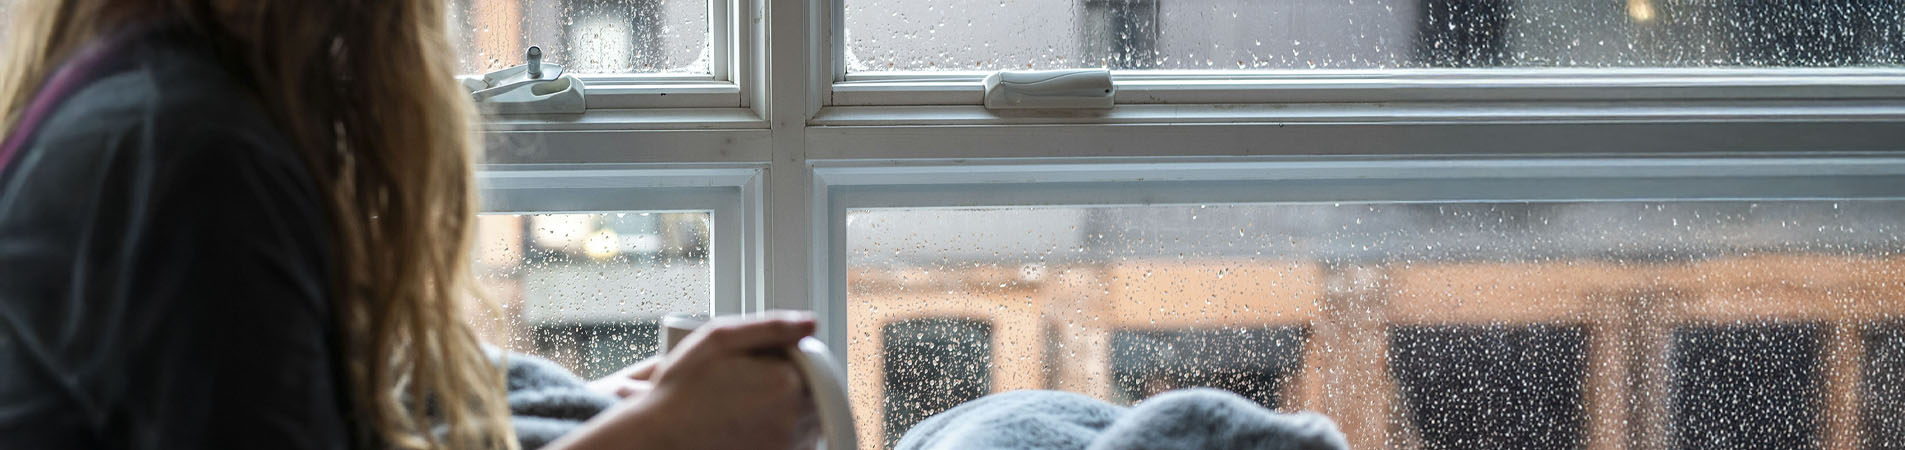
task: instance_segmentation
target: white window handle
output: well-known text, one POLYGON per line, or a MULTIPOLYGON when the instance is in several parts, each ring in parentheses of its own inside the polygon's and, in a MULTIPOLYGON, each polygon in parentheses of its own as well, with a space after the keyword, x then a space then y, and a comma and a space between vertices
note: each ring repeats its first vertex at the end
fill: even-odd
POLYGON ((1074 109, 1103 109, 1113 107, 1116 88, 1111 79, 1110 70, 1100 69, 1051 70, 1047 71, 998 71, 985 78, 985 106, 989 109, 1040 109, 1051 108, 1074 109))
POLYGON ((539 47, 530 46, 525 54, 526 64, 506 68, 477 77, 459 77, 459 81, 471 92, 472 98, 484 107, 486 111, 502 114, 574 114, 586 111, 586 87, 580 79, 564 73, 563 65, 543 61, 543 54, 539 47))

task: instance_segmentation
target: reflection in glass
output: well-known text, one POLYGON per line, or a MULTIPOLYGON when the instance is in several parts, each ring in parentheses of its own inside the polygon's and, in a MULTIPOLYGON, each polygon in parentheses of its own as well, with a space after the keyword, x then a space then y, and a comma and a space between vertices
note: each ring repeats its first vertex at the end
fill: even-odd
POLYGON ((1789 447, 1856 447, 1870 436, 1896 436, 1901 373, 1894 329, 1905 313, 1905 201, 1734 201, 1730 202, 1585 202, 1264 204, 1116 207, 855 209, 846 218, 849 392, 862 417, 859 427, 866 442, 893 442, 928 409, 887 410, 896 399, 948 398, 946 385, 981 386, 988 393, 1022 389, 1060 389, 1126 405, 1168 389, 1203 385, 1230 390, 1279 409, 1321 411, 1338 421, 1356 448, 1688 448, 1719 442, 1763 442, 1789 447), (952 346, 933 333, 893 332, 895 325, 925 320, 988 324, 988 345, 952 346), (976 369, 967 375, 938 368, 949 363, 976 369))
POLYGON ((656 353, 658 317, 673 312, 706 312, 712 309, 712 274, 708 259, 709 214, 704 212, 676 213, 627 212, 595 214, 479 215, 476 245, 476 274, 486 293, 502 308, 498 317, 474 320, 477 330, 486 340, 508 349, 541 356, 563 365, 586 379, 603 376, 656 353))
POLYGON ((1905 4, 1892 0, 1784 1, 1748 0, 1312 0, 1269 2, 1242 0, 1003 0, 951 3, 898 0, 845 0, 846 65, 849 72, 1090 68, 1187 70, 1271 70, 1520 67, 1825 67, 1898 66, 1905 63, 1905 4))

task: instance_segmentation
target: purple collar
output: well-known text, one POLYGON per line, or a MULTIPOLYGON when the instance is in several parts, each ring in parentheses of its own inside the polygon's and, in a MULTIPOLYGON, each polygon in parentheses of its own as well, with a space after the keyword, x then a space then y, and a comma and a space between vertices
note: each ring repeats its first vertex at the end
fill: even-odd
POLYGON ((41 124, 68 98, 85 86, 109 73, 105 68, 107 62, 125 46, 127 33, 120 33, 110 38, 101 40, 89 45, 64 63, 42 86, 23 112, 9 134, 0 143, 0 174, 4 174, 7 167, 17 153, 26 146, 41 124))

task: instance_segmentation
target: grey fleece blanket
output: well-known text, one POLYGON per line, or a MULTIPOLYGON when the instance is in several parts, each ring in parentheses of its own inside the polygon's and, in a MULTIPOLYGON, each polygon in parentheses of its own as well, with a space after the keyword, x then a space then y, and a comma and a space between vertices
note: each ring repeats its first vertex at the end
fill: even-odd
MULTIPOLYGON (((988 396, 930 417, 906 433, 897 450, 1074 449, 1097 450, 1166 450, 1191 449, 1334 450, 1347 448, 1343 435, 1329 418, 1313 413, 1284 414, 1271 412, 1247 399, 1225 391, 1210 389, 1187 389, 1159 395, 1130 408, 1112 405, 1078 394, 1054 391, 1017 391, 988 396)), ((523 449, 541 448, 617 402, 616 398, 590 391, 583 380, 555 363, 530 355, 507 353, 507 399, 518 438, 523 449)), ((491 348, 491 358, 500 358, 503 352, 491 348)))
POLYGON ((1316 413, 1275 414, 1249 400, 1225 391, 1199 388, 1163 393, 1129 408, 1108 404, 1076 393, 1030 390, 990 395, 926 419, 904 434, 896 450, 1076 449, 1095 450, 1195 450, 1216 449, 1317 450, 1347 449, 1345 438, 1330 419, 1316 413))
MULTIPOLYGON (((615 403, 616 398, 589 390, 583 381, 561 366, 538 357, 517 353, 507 353, 507 400, 512 416, 512 422, 522 449, 539 448, 575 429, 587 420, 615 403)), ((491 348, 491 359, 499 357, 501 352, 491 348)))

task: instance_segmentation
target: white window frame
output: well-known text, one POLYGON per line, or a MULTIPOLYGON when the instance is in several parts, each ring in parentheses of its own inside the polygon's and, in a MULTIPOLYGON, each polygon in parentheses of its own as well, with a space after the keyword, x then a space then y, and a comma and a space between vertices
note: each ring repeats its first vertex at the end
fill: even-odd
POLYGON ((752 81, 757 75, 754 71, 760 63, 756 45, 742 45, 757 37, 761 27, 747 26, 760 18, 765 0, 709 0, 708 49, 710 55, 709 74, 652 73, 624 74, 575 73, 587 88, 585 98, 588 111, 580 117, 558 118, 511 115, 491 115, 493 121, 538 129, 543 125, 581 121, 599 126, 633 129, 654 121, 671 122, 690 121, 738 126, 754 125, 764 127, 760 114, 748 115, 750 101, 761 87, 752 81))
MULTIPOLYGON (((891 208, 981 208, 1305 203, 1768 201, 1791 200, 1905 200, 1905 155, 1813 154, 1791 155, 1692 157, 1486 157, 1262 158, 1167 161, 1133 159, 1082 164, 1062 161, 985 164, 932 162, 888 165, 824 164, 817 168, 814 223, 817 254, 812 264, 826 272, 816 276, 813 297, 824 300, 821 310, 839 324, 845 324, 847 260, 846 217, 851 210, 891 208)), ((823 328, 828 342, 847 342, 845 325, 823 328)), ((845 358, 845 347, 838 347, 836 357, 845 358)))
MULTIPOLYGON (((1556 68, 1491 68, 1481 69, 1306 70, 1302 71, 1211 71, 1127 70, 1113 71, 1117 105, 1202 104, 1441 102, 1665 100, 1812 100, 1898 97, 1905 86, 1905 68, 1620 68, 1598 69, 1556 68)), ((991 72, 951 71, 837 74, 828 92, 828 106, 977 105, 983 103, 983 78, 991 72)))
MULTIPOLYGON (((1905 155, 1905 74, 1894 69, 1399 71, 1361 74, 1330 72, 1256 77, 1181 73, 1118 74, 1120 105, 1108 111, 993 112, 978 107, 975 74, 946 74, 937 79, 843 78, 839 35, 842 0, 734 0, 745 13, 731 17, 738 61, 730 67, 742 108, 594 108, 579 117, 492 117, 487 171, 629 169, 619 180, 656 179, 655 185, 575 191, 571 195, 619 198, 670 195, 679 185, 736 187, 739 213, 696 207, 743 217, 742 232, 714 232, 717 249, 743 248, 738 271, 717 268, 716 282, 741 293, 739 312, 794 308, 817 312, 820 335, 845 357, 842 207, 917 206, 1298 201, 1283 188, 1316 182, 1308 170, 1368 181, 1362 193, 1399 188, 1382 180, 1432 178, 1443 194, 1510 181, 1538 187, 1546 182, 1516 174, 1535 166, 1584 190, 1567 198, 1612 198, 1608 185, 1642 180, 1672 198, 1695 198, 1715 186, 1732 186, 1780 198, 1804 197, 1805 190, 1856 178, 1862 190, 1825 192, 1876 198, 1905 197, 1898 160, 1905 155), (1170 184, 1256 186, 1259 195, 1230 196, 1217 189, 1169 188, 1170 184), (742 179, 697 170, 736 170, 750 174, 742 179), (988 194, 1009 187, 1040 195, 988 194)), ((1411 192, 1395 192, 1390 201, 1406 201, 1411 192)))
MULTIPOLYGON (((516 214, 548 214, 697 211, 710 213, 709 254, 712 275, 710 314, 739 314, 760 311, 763 296, 759 284, 761 215, 749 211, 759 209, 761 170, 748 167, 660 168, 652 166, 588 164, 584 165, 491 165, 477 175, 485 213, 516 214)), ((642 280, 624 280, 636 284, 642 280)))
MULTIPOLYGON (((1830 100, 1860 98, 1899 98, 1905 95, 1905 68, 1816 69, 1796 68, 1491 68, 1483 69, 1255 70, 1121 70, 1113 72, 1117 105, 1202 105, 1370 102, 1442 102, 1658 100, 1830 100)), ((845 26, 846 0, 813 0, 817 5, 826 60, 832 76, 821 94, 826 106, 979 105, 983 102, 983 79, 990 71, 908 71, 853 73, 847 72, 845 26)))

